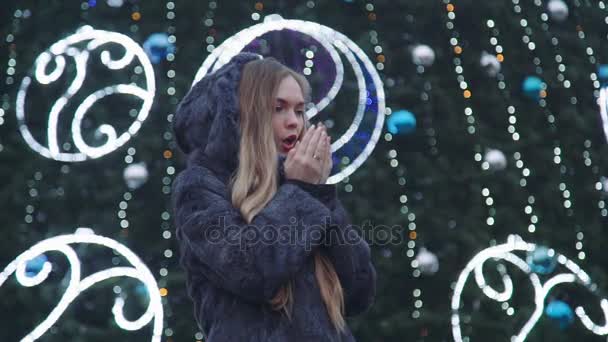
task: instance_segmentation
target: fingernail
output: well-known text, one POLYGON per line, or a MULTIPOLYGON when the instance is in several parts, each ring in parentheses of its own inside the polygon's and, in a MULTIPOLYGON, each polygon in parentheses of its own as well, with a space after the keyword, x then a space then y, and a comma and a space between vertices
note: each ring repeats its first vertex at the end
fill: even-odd
POLYGON ((313 123, 310 128, 313 129, 315 128, 315 126, 313 123))

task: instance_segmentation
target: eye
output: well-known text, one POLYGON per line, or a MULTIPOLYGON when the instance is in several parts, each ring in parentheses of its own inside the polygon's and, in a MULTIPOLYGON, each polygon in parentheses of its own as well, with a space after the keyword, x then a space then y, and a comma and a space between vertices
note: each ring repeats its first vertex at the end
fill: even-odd
POLYGON ((303 116, 305 112, 303 110, 299 110, 295 112, 297 113, 297 114, 301 116, 303 116))
POLYGON ((283 110, 284 109, 280 106, 276 106, 275 109, 276 112, 279 112, 283 110))

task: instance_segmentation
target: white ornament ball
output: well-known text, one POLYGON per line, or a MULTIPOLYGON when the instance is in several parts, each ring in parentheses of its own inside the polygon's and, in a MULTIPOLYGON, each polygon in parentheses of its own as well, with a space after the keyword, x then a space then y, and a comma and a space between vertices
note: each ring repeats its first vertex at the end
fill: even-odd
POLYGON ((505 155, 502 151, 494 149, 489 149, 486 153, 484 157, 484 162, 488 162, 488 167, 493 170, 504 170, 507 165, 507 160, 505 155))
POLYGON ((283 17, 281 15, 277 14, 269 14, 271 15, 267 15, 264 19, 264 23, 271 22, 275 22, 282 21, 283 19, 283 17))
POLYGON ((495 55, 488 53, 484 51, 481 56, 480 60, 480 64, 481 66, 486 72, 489 76, 496 76, 501 69, 501 63, 500 63, 495 55))
POLYGON ((413 62, 417 65, 421 65, 425 67, 429 67, 434 63, 435 57, 435 53, 430 46, 421 44, 413 48, 412 53, 413 62))
POLYGON ((123 177, 127 185, 131 189, 136 189, 143 185, 147 181, 148 177, 148 171, 145 163, 141 162, 142 163, 132 164, 125 168, 123 173, 123 177))
POLYGON ((109 6, 112 7, 118 8, 123 6, 124 2, 124 0, 108 0, 106 1, 109 6))
POLYGON ((90 228, 85 227, 81 227, 76 229, 75 234, 82 235, 94 235, 94 231, 90 228))
POLYGON ((550 0, 547 6, 547 8, 552 19, 558 21, 563 21, 567 19, 569 14, 569 10, 567 4, 562 0, 550 0))
POLYGON ((429 275, 433 275, 438 271, 439 267, 439 262, 437 256, 422 246, 417 254, 415 260, 417 261, 418 267, 422 274, 429 275))

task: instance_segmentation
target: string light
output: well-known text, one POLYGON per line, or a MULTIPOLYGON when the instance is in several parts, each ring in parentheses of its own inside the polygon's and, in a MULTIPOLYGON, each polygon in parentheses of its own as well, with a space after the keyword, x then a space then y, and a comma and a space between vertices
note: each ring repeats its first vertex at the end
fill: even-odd
MULTIPOLYGON (((568 186, 566 182, 566 176, 568 168, 563 161, 561 144, 560 140, 557 136, 554 140, 554 163, 558 168, 561 181, 557 186, 562 195, 562 203, 567 217, 573 220, 574 214, 573 192, 568 186)), ((534 5, 542 10, 539 16, 542 23, 541 28, 551 39, 551 44, 553 47, 555 55, 554 60, 556 64, 556 77, 557 81, 562 83, 563 87, 568 90, 571 86, 571 82, 564 73, 567 68, 565 57, 559 53, 559 41, 549 30, 549 17, 543 8, 542 1, 538 0, 534 0, 534 5)), ((530 51, 530 55, 535 56, 534 61, 537 66, 536 70, 537 74, 542 75, 541 59, 535 48, 536 44, 533 38, 534 29, 530 25, 526 25, 525 34, 526 39, 521 42, 528 41, 527 46, 530 51)), ((552 112, 548 107, 547 97, 539 99, 539 106, 543 108, 550 126, 557 132, 557 123, 555 117, 552 112)), ((513 9, 516 16, 524 16, 523 8, 519 5, 519 0, 512 0, 514 5, 513 9)), ((577 242, 574 246, 582 248, 582 234, 577 234, 577 242)), ((575 106, 578 102, 578 98, 574 95, 570 97, 570 103, 575 106)), ((585 253, 579 249, 578 258, 581 260, 585 259, 585 253)), ((575 224, 575 230, 577 233, 581 231, 581 227, 575 224)), ((525 26, 522 21, 522 27, 525 26)))
MULTIPOLYGON (((465 72, 462 61, 462 57, 464 50, 459 44, 459 40, 460 34, 455 27, 454 22, 456 15, 455 6, 451 4, 451 0, 444 0, 446 7, 446 26, 451 33, 450 44, 455 47, 454 52, 455 55, 453 59, 454 68, 459 86, 463 91, 463 96, 465 105, 464 112, 467 123, 467 133, 474 136, 477 132, 476 121, 471 103, 471 99, 473 94, 469 88, 469 82, 467 82, 464 74, 465 72)), ((495 225, 495 217, 496 209, 493 207, 494 199, 489 185, 481 184, 481 193, 484 199, 484 203, 487 208, 487 216, 485 221, 486 225, 490 227, 495 225)), ((483 161, 482 154, 484 148, 478 141, 473 148, 473 158, 479 165, 481 170, 487 170, 491 167, 487 161, 483 161)))
MULTIPOLYGON (((572 261, 563 255, 551 250, 558 263, 567 270, 551 277, 543 283, 538 275, 532 271, 524 259, 516 254, 523 252, 532 252, 536 248, 535 244, 525 242, 517 235, 510 235, 506 243, 487 248, 475 255, 467 264, 465 268, 459 275, 451 301, 452 317, 451 315, 452 334, 456 342, 462 342, 469 339, 462 336, 461 320, 460 313, 463 290, 471 274, 474 273, 475 282, 480 290, 490 299, 508 305, 507 301, 511 299, 514 287, 511 278, 506 272, 504 265, 500 264, 498 268, 504 289, 502 292, 495 289, 487 282, 483 274, 484 263, 489 260, 502 260, 515 266, 526 274, 531 283, 534 290, 534 297, 535 309, 532 315, 524 325, 517 335, 513 336, 511 341, 518 342, 524 341, 532 330, 542 315, 545 304, 545 300, 552 289, 557 285, 564 283, 573 283, 582 285, 594 295, 599 296, 596 284, 592 282, 588 274, 572 261)), ((608 335, 608 300, 602 297, 600 304, 604 317, 604 325, 598 325, 587 315, 585 309, 581 306, 576 307, 575 312, 585 327, 596 335, 608 335)))
MULTIPOLYGON (((530 176, 531 172, 526 163, 522 151, 515 151, 513 155, 516 167, 521 170, 521 176, 519 182, 520 186, 526 193, 527 201, 524 205, 523 211, 528 217, 529 222, 527 231, 532 234, 536 232, 536 228, 539 222, 539 218, 534 209, 534 205, 536 201, 535 196, 530 193, 527 189, 528 182, 527 178, 530 176)), ((508 113, 507 124, 507 132, 511 135, 511 139, 515 142, 519 142, 521 138, 517 128, 518 116, 517 118, 518 111, 513 103, 506 106, 506 112, 508 113)), ((499 39, 500 30, 496 27, 495 22, 491 17, 485 22, 488 29, 490 38, 489 39, 491 45, 493 45, 496 53, 500 53, 504 61, 504 50, 499 39)), ((506 103, 512 98, 510 88, 505 76, 501 71, 496 72, 497 88, 498 92, 504 96, 506 103)), ((521 25, 527 25, 526 21, 520 21, 521 25)))
POLYGON ((73 162, 83 161, 89 158, 98 158, 115 150, 129 141, 132 136, 136 134, 147 117, 154 99, 155 89, 155 78, 151 63, 142 48, 127 36, 114 32, 95 30, 89 26, 84 26, 74 34, 55 43, 36 59, 34 77, 28 76, 23 78, 18 92, 16 104, 16 114, 20 132, 28 145, 35 151, 45 157, 60 161, 73 162), (72 153, 60 152, 57 130, 60 113, 69 103, 72 98, 80 89, 86 78, 87 65, 91 51, 108 44, 117 44, 123 47, 125 51, 121 58, 114 60, 109 50, 103 50, 100 55, 101 62, 110 70, 119 70, 124 68, 137 58, 143 68, 146 77, 145 81, 146 85, 145 89, 132 84, 117 84, 100 89, 91 94, 78 106, 71 125, 73 142, 80 152, 72 153), (96 101, 113 94, 128 94, 139 98, 143 101, 142 106, 135 120, 124 133, 118 136, 113 126, 105 124, 97 128, 97 134, 105 136, 106 140, 101 146, 93 147, 88 145, 84 140, 80 127, 83 118, 96 101), (66 62, 66 57, 74 59, 76 74, 68 88, 54 103, 51 107, 47 128, 48 148, 43 146, 34 138, 27 125, 25 117, 25 109, 28 90, 33 81, 45 86, 56 81, 64 73, 66 62), (87 41, 86 49, 78 49, 73 45, 87 41), (50 73, 46 70, 52 60, 55 66, 50 73))
MULTIPOLYGON (((608 88, 602 86, 595 71, 600 67, 597 59, 594 54, 595 51, 588 40, 584 30, 584 21, 586 16, 580 15, 575 15, 577 32, 577 36, 581 42, 581 46, 588 58, 585 60, 593 67, 588 79, 592 82, 594 96, 598 99, 600 118, 602 122, 602 128, 608 140, 608 88)), ((591 152, 592 143, 590 139, 586 139, 583 144, 584 148, 583 153, 583 162, 586 168, 590 168, 593 175, 593 179, 599 178, 599 166, 593 163, 591 152)), ((600 219, 604 219, 608 216, 608 212, 604 199, 600 196, 597 207, 599 208, 600 219)), ((581 251, 583 247, 583 232, 577 232, 577 241, 574 246, 580 253, 585 253, 581 251)), ((602 0, 597 5, 599 10, 606 11, 606 7, 602 0)), ((595 188, 600 191, 603 186, 597 186, 602 184, 601 180, 595 182, 595 188)), ((581 2, 575 1, 574 4, 580 11, 581 6, 581 2)), ((591 10, 594 10, 591 3, 586 3, 587 7, 591 7, 591 10)), ((578 14, 579 10, 574 13, 578 14)))
POLYGON ((78 228, 74 234, 56 236, 39 242, 21 254, 4 268, 0 275, 0 287, 13 273, 20 285, 27 287, 37 286, 46 280, 52 270, 53 265, 47 261, 36 275, 31 276, 26 273, 26 266, 28 262, 38 256, 51 251, 58 251, 65 255, 70 265, 69 271, 69 282, 63 295, 56 306, 46 318, 33 330, 20 341, 33 341, 39 338, 54 325, 68 307, 80 294, 96 284, 111 278, 128 277, 140 280, 145 285, 150 300, 145 312, 137 319, 133 321, 127 319, 124 315, 124 299, 116 296, 112 311, 116 324, 122 329, 130 331, 140 330, 153 320, 153 330, 152 341, 157 342, 161 340, 161 336, 163 321, 163 311, 158 287, 154 278, 144 263, 133 252, 123 245, 111 239, 96 234, 89 228, 78 228), (73 244, 90 244, 103 246, 112 249, 116 255, 122 256, 130 263, 131 267, 113 267, 96 272, 82 278, 81 263, 75 250, 70 246, 73 244))
MULTIPOLYGON (((170 203, 171 186, 175 172, 173 153, 175 145, 170 127, 174 114, 170 113, 166 117, 167 123, 166 128, 163 134, 163 141, 165 141, 164 152, 164 174, 162 178, 162 185, 161 192, 166 198, 165 203, 170 203)), ((168 64, 166 93, 168 97, 169 103, 173 106, 177 105, 178 101, 175 84, 175 53, 169 53, 166 58, 168 64)), ((169 292, 166 285, 170 260, 173 258, 173 251, 169 246, 163 253, 164 259, 161 263, 159 284, 162 286, 161 293, 163 304, 168 305, 170 300, 168 300, 169 292)), ((167 11, 166 15, 167 23, 167 31, 169 43, 176 44, 177 39, 175 23, 176 17, 176 1, 168 0, 165 6, 167 11)), ((161 214, 161 235, 163 240, 170 246, 170 240, 172 236, 170 208, 166 207, 161 214)), ((173 335, 173 331, 167 322, 165 331, 165 335, 169 337, 173 335)), ((168 311, 167 316, 171 318, 171 311, 168 311)))

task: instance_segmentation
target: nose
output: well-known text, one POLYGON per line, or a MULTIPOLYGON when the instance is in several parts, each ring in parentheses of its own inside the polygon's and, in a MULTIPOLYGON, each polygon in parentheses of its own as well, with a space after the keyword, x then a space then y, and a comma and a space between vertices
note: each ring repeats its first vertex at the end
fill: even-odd
POLYGON ((292 110, 291 110, 288 115, 285 121, 285 125, 287 129, 298 129, 301 121, 297 114, 292 110))

